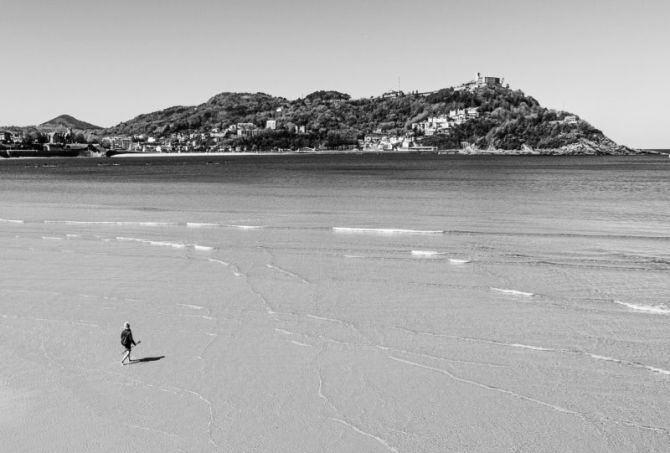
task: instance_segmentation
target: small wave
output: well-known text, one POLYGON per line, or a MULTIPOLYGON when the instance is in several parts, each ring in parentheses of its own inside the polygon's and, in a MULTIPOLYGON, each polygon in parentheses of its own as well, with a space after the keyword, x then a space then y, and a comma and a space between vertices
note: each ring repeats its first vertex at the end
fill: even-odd
POLYGON ((663 304, 659 305, 642 305, 634 304, 618 301, 614 301, 614 303, 627 307, 633 310, 653 314, 659 314, 666 315, 670 314, 670 308, 663 304))
POLYGON ((141 221, 86 221, 64 220, 45 220, 44 223, 47 224, 76 225, 112 226, 134 226, 157 227, 164 227, 174 225, 174 223, 161 222, 141 221))
POLYGON ((452 264, 458 265, 461 264, 466 264, 471 262, 471 260, 463 259, 456 259, 450 258, 449 261, 452 264))
POLYGON ((62 237, 48 236, 42 236, 43 241, 44 240, 46 240, 59 241, 64 239, 62 237))
POLYGON ((421 234, 429 234, 433 235, 440 234, 444 234, 444 230, 422 230, 404 229, 382 228, 363 228, 341 227, 333 227, 333 231, 336 233, 353 234, 380 234, 384 235, 421 234))
POLYGON ((24 220, 12 219, 0 219, 0 223, 20 224, 24 224, 24 220))
POLYGON ((164 241, 153 241, 144 239, 128 237, 116 237, 117 241, 130 242, 135 242, 149 245, 153 246, 164 247, 168 247, 178 249, 182 249, 186 248, 186 244, 174 242, 164 241))
POLYGON ((243 230, 256 230, 265 228, 263 226, 245 225, 226 225, 227 227, 232 228, 243 230))
POLYGON ((312 345, 304 343, 299 342, 294 340, 292 340, 289 342, 298 346, 305 347, 312 347, 312 345))
POLYGON ((444 254, 436 251, 411 250, 411 255, 413 256, 423 258, 434 258, 444 254))
POLYGON ((189 228, 214 228, 219 227, 222 225, 215 223, 203 223, 191 222, 187 222, 186 225, 189 228))
POLYGON ((186 304, 177 304, 177 306, 191 309, 198 310, 203 310, 204 308, 204 307, 196 305, 186 304))
POLYGON ((278 328, 274 328, 275 331, 284 335, 288 335, 290 336, 295 335, 299 335, 295 333, 284 329, 278 328))
POLYGON ((214 247, 208 246, 201 246, 203 245, 194 244, 193 246, 194 250, 199 251, 211 251, 215 248, 214 247))
POLYGON ((507 289, 491 287, 490 289, 493 291, 516 296, 531 297, 535 296, 534 295, 533 293, 510 289, 507 289))
POLYGON ((152 246, 164 247, 168 247, 178 249, 182 249, 186 248, 186 244, 173 242, 165 241, 148 241, 148 244, 152 246))
POLYGON ((364 256, 362 255, 354 255, 346 254, 345 253, 344 258, 353 259, 357 259, 364 258, 364 256))
POLYGON ((66 238, 70 239, 74 239, 79 238, 82 236, 78 234, 66 234, 66 238))

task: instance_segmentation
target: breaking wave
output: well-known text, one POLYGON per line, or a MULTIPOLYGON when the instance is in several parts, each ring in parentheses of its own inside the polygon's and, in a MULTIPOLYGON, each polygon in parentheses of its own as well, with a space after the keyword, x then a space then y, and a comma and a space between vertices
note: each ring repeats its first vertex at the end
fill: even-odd
POLYGON ((634 304, 618 301, 614 301, 615 304, 621 305, 636 311, 654 314, 670 315, 670 308, 663 304, 659 305, 642 305, 634 304))
POLYGON ((341 227, 333 227, 332 231, 336 233, 353 234, 370 234, 393 235, 429 234, 431 235, 444 234, 445 230, 422 230, 404 229, 382 228, 363 228, 341 227))
POLYGON ((471 260, 463 259, 456 259, 450 258, 449 261, 452 264, 458 265, 459 264, 466 264, 471 262, 471 260))

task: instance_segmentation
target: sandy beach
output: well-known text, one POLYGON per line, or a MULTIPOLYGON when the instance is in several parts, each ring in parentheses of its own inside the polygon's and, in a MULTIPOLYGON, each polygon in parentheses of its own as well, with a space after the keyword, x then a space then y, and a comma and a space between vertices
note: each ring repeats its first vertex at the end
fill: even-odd
POLYGON ((620 161, 574 160, 500 162, 440 161, 435 158, 398 163, 383 156, 353 162, 343 155, 316 162, 285 156, 276 161, 238 160, 230 166, 201 163, 155 168, 141 162, 106 168, 79 162, 80 167, 3 167, 0 231, 3 269, 0 287, 0 436, 7 451, 47 451, 424 452, 666 451, 670 445, 667 392, 670 375, 667 268, 670 257, 664 214, 650 214, 668 200, 657 184, 668 184, 656 160, 625 161, 638 193, 590 190, 616 178, 620 161), (133 352, 134 364, 122 367, 119 335, 126 320, 141 343, 133 352))

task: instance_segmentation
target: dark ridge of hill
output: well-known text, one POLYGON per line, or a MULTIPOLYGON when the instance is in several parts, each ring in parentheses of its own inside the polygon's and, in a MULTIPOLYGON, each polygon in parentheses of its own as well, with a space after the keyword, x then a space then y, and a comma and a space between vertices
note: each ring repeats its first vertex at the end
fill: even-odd
POLYGON ((70 115, 64 114, 39 125, 40 128, 69 128, 79 130, 100 130, 104 128, 76 119, 70 115))
POLYGON ((418 137, 420 143, 442 149, 458 149, 466 146, 477 149, 517 150, 530 148, 562 150, 568 153, 610 154, 629 153, 634 151, 618 145, 606 137, 602 132, 574 114, 542 107, 536 99, 520 91, 498 86, 482 86, 473 90, 461 90, 446 88, 429 94, 409 93, 391 97, 352 99, 349 95, 335 91, 317 91, 295 101, 262 93, 220 93, 199 106, 178 106, 142 115, 100 132, 109 135, 136 135, 143 134, 164 137, 174 133, 210 132, 214 128, 225 130, 228 126, 240 123, 252 123, 262 130, 270 118, 277 121, 277 131, 264 131, 256 136, 230 139, 250 149, 292 148, 304 146, 328 146, 352 145, 366 135, 374 133, 401 136, 412 131, 412 124, 458 109, 477 107, 479 117, 449 128, 446 134, 418 137), (304 128, 304 134, 297 134, 298 128, 304 128))

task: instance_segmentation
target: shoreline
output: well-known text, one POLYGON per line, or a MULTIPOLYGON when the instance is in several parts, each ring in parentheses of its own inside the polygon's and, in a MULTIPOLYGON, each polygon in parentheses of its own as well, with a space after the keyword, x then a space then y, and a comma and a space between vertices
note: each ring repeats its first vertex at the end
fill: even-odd
POLYGON ((615 157, 626 156, 670 156, 670 152, 664 152, 664 150, 655 150, 639 149, 628 152, 598 153, 589 153, 568 151, 559 149, 529 150, 415 150, 403 149, 391 151, 369 150, 327 150, 305 151, 254 151, 232 152, 196 152, 176 153, 136 152, 120 153, 109 156, 103 154, 97 155, 65 156, 56 155, 52 156, 23 156, 3 157, 0 161, 29 160, 37 160, 58 158, 77 159, 115 159, 160 158, 231 157, 276 156, 324 155, 405 155, 409 154, 424 155, 473 156, 589 156, 611 156, 615 157))

